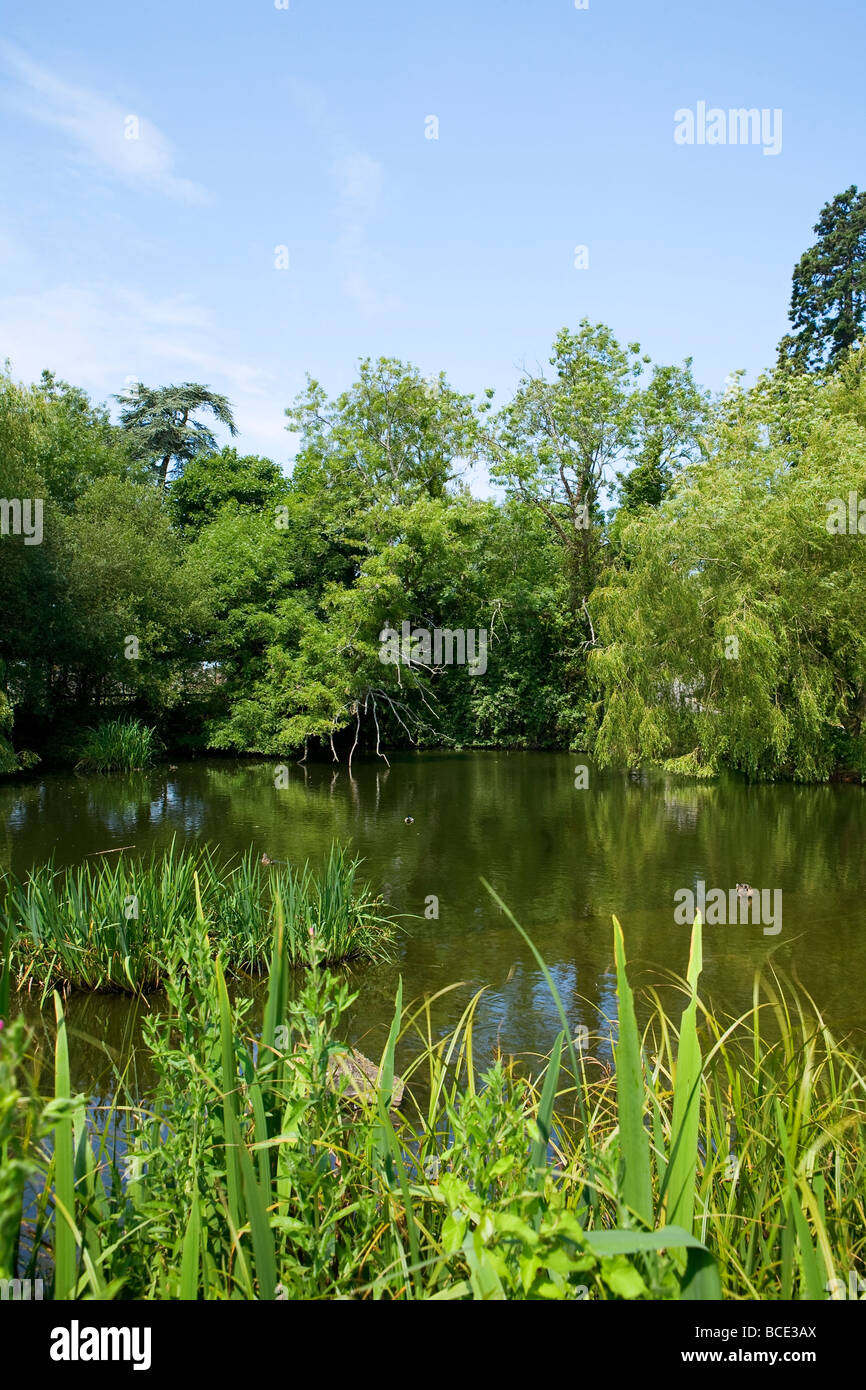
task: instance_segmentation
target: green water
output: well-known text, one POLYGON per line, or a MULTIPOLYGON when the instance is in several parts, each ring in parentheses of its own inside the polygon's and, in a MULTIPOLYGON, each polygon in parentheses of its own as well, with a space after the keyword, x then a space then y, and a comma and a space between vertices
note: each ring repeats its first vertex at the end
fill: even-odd
MULTIPOLYGON (((615 1015, 610 916, 615 912, 623 924, 634 984, 645 985, 686 969, 689 928, 674 921, 674 894, 703 880, 709 889, 742 883, 782 892, 782 931, 772 936, 752 923, 706 927, 703 992, 718 1009, 736 1014, 750 1007, 755 969, 772 962, 807 988, 838 1035, 859 1033, 866 1022, 862 991, 866 973, 865 864, 866 795, 860 787, 749 786, 734 780, 708 785, 590 770, 588 788, 575 788, 575 756, 560 753, 436 752, 354 762, 351 778, 345 765, 290 765, 288 788, 277 790, 271 762, 199 761, 130 776, 84 777, 64 775, 0 786, 0 864, 19 873, 50 857, 60 866, 115 847, 161 848, 172 840, 217 842, 228 854, 254 846, 274 859, 317 862, 335 838, 350 843, 365 860, 363 874, 399 913, 416 914, 399 941, 394 963, 353 972, 360 993, 351 1022, 352 1040, 373 1054, 384 1039, 399 974, 409 1000, 463 983, 433 1008, 436 1030, 448 1030, 475 988, 486 987, 475 1031, 480 1055, 547 1051, 559 1027, 553 1003, 533 958, 480 881, 489 881, 535 940, 554 976, 572 1023, 595 1031, 615 1015)), ((70 1000, 70 1023, 78 1037, 75 1085, 85 1090, 100 1065, 98 1042, 124 1052, 136 1031, 136 1011, 127 999, 78 997, 70 1000)))

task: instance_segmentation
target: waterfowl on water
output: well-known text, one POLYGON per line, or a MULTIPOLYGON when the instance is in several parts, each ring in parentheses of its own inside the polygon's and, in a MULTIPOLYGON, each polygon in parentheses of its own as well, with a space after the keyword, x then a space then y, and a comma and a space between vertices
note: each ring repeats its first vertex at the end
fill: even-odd
POLYGON ((737 883, 736 888, 737 894, 741 897, 750 897, 755 894, 756 890, 746 883, 737 883))
POLYGON ((410 816, 406 816, 403 823, 408 825, 414 823, 414 818, 410 816))

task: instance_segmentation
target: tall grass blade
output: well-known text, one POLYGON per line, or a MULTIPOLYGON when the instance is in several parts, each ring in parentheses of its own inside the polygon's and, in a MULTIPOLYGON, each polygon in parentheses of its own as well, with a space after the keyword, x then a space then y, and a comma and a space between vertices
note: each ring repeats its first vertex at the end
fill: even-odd
MULTIPOLYGON (((531 1153, 531 1170, 535 1177, 536 1186, 542 1188, 548 1164, 548 1148, 553 1128, 553 1115, 561 1062, 562 1047, 565 1039, 565 1032, 560 1032, 557 1036, 549 1062, 536 1116, 537 1136, 533 1141, 531 1153)), ((541 1213, 539 1208, 538 1218, 540 1222, 541 1213)))
POLYGON ((55 1047, 55 1100, 67 1102, 67 1113, 58 1118, 54 1127, 54 1169, 56 1202, 54 1239, 55 1267, 55 1283, 54 1296, 57 1301, 75 1298, 77 1263, 75 1221, 75 1193, 73 1124, 70 1105, 71 1097, 69 1059, 65 1016, 59 995, 55 992, 54 999, 57 1028, 55 1047))
POLYGON ((240 1137, 237 1116, 237 1098, 238 1076, 235 1058, 234 1037, 230 1002, 221 963, 217 960, 215 970, 219 1004, 220 1026, 223 1132, 225 1151, 227 1196, 230 1216, 236 1229, 240 1229, 242 1223, 240 1215, 241 1175, 239 1156, 240 1137))
POLYGON ((666 1191, 665 1220, 690 1230, 693 1226, 700 1112, 700 1091, 702 1060, 696 1025, 698 979, 702 969, 702 921, 698 912, 693 925, 687 979, 690 992, 689 1002, 682 1016, 677 1056, 672 1121, 671 1153, 665 1176, 666 1191))
MULTIPOLYGON (((201 1216, 199 1194, 194 1190, 191 1202, 189 1220, 183 1243, 180 1276, 180 1299, 186 1301, 195 1301, 198 1295, 201 1230, 201 1216)), ((193 1151, 193 1170, 195 1173, 195 1151, 193 1151)))
POLYGON ((618 919, 614 916, 613 921, 618 1003, 618 1041, 615 1048, 616 1082, 621 1153, 623 1162, 622 1196, 627 1207, 648 1226, 652 1226, 653 1218, 649 1136, 643 1122, 645 1094, 645 1085, 639 1034, 632 991, 627 977, 623 933, 618 919))
POLYGON ((592 1132, 581 1083, 583 1074, 577 1058, 567 1016, 558 989, 547 965, 534 943, 507 906, 488 882, 482 877, 482 884, 516 929, 531 951, 544 977, 557 1010, 566 1039, 573 1074, 585 1148, 590 1205, 597 1217, 598 1211, 597 1184, 593 1149, 592 1132))

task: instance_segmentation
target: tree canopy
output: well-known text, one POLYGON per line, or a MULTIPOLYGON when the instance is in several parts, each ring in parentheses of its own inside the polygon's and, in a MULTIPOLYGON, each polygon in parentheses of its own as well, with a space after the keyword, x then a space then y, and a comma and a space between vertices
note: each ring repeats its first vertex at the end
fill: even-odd
POLYGON ((87 727, 127 711, 151 723, 168 746, 278 756, 347 757, 402 745, 571 747, 620 765, 654 762, 700 777, 729 768, 754 778, 824 779, 841 770, 866 773, 866 645, 862 625, 866 587, 866 352, 862 345, 864 201, 853 186, 823 209, 817 239, 796 270, 792 336, 778 366, 747 389, 739 372, 715 398, 696 384, 691 361, 661 365, 603 324, 583 322, 554 336, 548 373, 524 371, 511 398, 494 410, 490 391, 478 398, 397 358, 361 359, 351 386, 333 397, 312 377, 285 415, 298 446, 290 477, 271 460, 220 447, 203 415, 236 433, 231 403, 201 384, 135 389, 120 399, 120 419, 47 371, 32 387, 0 376, 0 773, 74 759, 87 727), (435 631, 485 636, 485 669, 436 656, 427 638, 435 631), (469 469, 487 463, 492 495, 475 496, 466 483, 469 469), (24 534, 22 508, 39 502, 39 536, 24 534), (396 659, 382 635, 400 633, 396 659))
POLYGON ((232 436, 238 433, 228 399, 197 383, 184 383, 153 389, 138 383, 117 398, 121 406, 121 425, 129 434, 136 457, 148 461, 158 472, 159 486, 167 487, 171 468, 178 477, 188 462, 202 453, 216 451, 217 441, 210 428, 195 417, 198 412, 206 411, 227 428, 232 436))

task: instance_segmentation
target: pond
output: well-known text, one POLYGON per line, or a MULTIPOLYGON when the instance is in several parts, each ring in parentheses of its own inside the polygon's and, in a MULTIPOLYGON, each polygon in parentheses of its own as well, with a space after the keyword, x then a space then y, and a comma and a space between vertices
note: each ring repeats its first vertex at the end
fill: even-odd
MULTIPOLYGON (((750 1007, 755 970, 771 965, 809 991, 837 1036, 863 1037, 866 939, 864 840, 866 796, 860 786, 753 786, 734 779, 699 784, 662 776, 576 770, 581 758, 564 753, 490 751, 392 754, 389 767, 380 759, 355 760, 350 776, 345 764, 291 764, 282 779, 271 761, 198 760, 126 776, 84 777, 64 773, 0 787, 0 864, 20 874, 51 857, 59 867, 122 845, 145 851, 179 843, 214 842, 230 855, 252 846, 273 859, 318 863, 336 838, 365 859, 362 874, 406 920, 392 963, 353 971, 359 995, 351 1021, 351 1041, 376 1056, 390 1020, 398 975, 408 1001, 462 983, 434 1005, 436 1030, 453 1027, 472 992, 484 986, 475 1035, 480 1061, 496 1051, 527 1056, 549 1050, 560 1023, 533 955, 483 885, 486 878, 531 936, 550 968, 573 1026, 596 1032, 615 1016, 611 913, 623 924, 633 984, 638 988, 686 971, 690 927, 676 910, 686 891, 734 890, 738 882, 766 891, 782 910, 773 919, 706 926, 702 993, 718 1010, 737 1015, 750 1007)), ((90 1089, 98 1042, 123 1052, 135 1036, 142 1007, 124 998, 71 998, 69 1020, 78 1040, 74 1087, 90 1089)))

